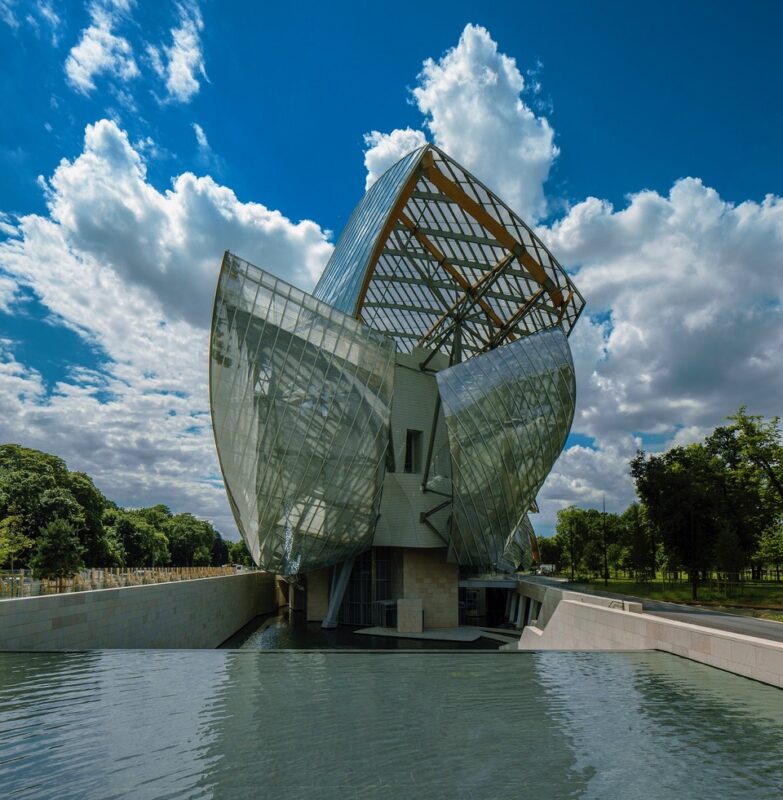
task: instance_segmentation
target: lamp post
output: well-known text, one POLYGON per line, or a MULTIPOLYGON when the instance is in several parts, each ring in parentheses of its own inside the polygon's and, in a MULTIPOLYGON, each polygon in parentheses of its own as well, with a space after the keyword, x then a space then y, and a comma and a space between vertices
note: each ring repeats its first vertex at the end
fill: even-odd
POLYGON ((606 588, 608 585, 608 579, 609 575, 608 570, 608 546, 606 526, 605 494, 603 495, 602 510, 602 534, 603 544, 604 566, 604 584, 606 588))

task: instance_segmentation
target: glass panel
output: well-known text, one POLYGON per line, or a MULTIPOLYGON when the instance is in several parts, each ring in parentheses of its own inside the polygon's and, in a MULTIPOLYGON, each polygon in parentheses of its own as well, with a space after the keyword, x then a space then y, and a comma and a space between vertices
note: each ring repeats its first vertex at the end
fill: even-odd
POLYGON ((285 576, 335 564, 370 547, 378 511, 388 439, 395 347, 389 339, 229 253, 225 255, 214 308, 210 354, 210 394, 216 444, 229 499, 236 522, 257 564, 265 569, 285 576))
POLYGON ((566 336, 558 326, 517 340, 436 374, 451 451, 453 492, 452 548, 459 564, 502 569, 528 562, 530 549, 525 516, 565 443, 572 422, 575 405, 575 385, 573 364, 566 336))
POLYGON ((354 315, 358 298, 373 249, 402 187, 422 155, 424 148, 419 148, 405 156, 382 175, 364 196, 350 218, 314 291, 314 296, 347 314, 354 315))

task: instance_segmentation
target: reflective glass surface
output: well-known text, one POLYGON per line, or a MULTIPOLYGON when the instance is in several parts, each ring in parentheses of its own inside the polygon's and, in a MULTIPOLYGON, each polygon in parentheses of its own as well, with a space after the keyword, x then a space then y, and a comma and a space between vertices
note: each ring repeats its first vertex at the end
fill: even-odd
POLYGON ((575 385, 573 364, 566 336, 560 328, 556 327, 526 337, 439 372, 437 378, 449 440, 452 461, 453 507, 451 542, 454 556, 459 564, 503 568, 509 557, 525 562, 529 553, 529 544, 524 527, 526 514, 565 443, 572 422, 575 405, 575 385))
POLYGON ((314 291, 315 297, 350 315, 354 315, 358 298, 372 253, 402 187, 421 157, 425 148, 419 148, 405 156, 380 177, 365 195, 352 214, 314 291))
POLYGON ((527 514, 524 514, 521 521, 513 535, 509 539, 505 549, 499 567, 513 571, 521 565, 527 568, 531 562, 531 539, 535 534, 532 524, 527 514))
POLYGON ((236 521, 257 565, 283 575, 292 575, 340 562, 370 547, 377 515, 388 439, 395 348, 393 342, 350 317, 227 252, 223 262, 215 302, 210 345, 210 391, 214 433, 228 496, 236 521))

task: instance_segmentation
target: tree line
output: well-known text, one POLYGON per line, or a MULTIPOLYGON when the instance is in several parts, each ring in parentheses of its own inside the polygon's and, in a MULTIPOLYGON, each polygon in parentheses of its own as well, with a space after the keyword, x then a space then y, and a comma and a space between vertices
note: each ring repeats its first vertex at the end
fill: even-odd
POLYGON ((65 577, 85 568, 183 566, 220 566, 228 563, 253 564, 244 543, 227 541, 211 524, 188 513, 173 514, 166 505, 157 505, 147 508, 122 508, 105 497, 87 474, 68 470, 65 462, 57 456, 12 444, 0 445, 0 567, 31 568, 42 577, 65 577))
POLYGON ((654 579, 658 571, 675 575, 686 573, 692 586, 692 597, 697 598, 699 581, 714 573, 735 581, 749 568, 757 579, 767 570, 780 580, 783 554, 783 443, 778 417, 770 420, 748 414, 744 407, 700 442, 651 455, 640 450, 629 465, 639 499, 620 515, 570 506, 558 512, 555 536, 538 540, 541 563, 554 564, 556 569, 572 576, 608 577, 621 571, 641 581, 654 579))

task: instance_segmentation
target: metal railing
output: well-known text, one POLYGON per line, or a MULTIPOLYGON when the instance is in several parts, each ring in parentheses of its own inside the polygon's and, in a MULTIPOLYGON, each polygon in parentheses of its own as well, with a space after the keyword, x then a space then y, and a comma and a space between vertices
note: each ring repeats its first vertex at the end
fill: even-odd
POLYGON ((204 566, 198 567, 112 568, 88 569, 82 570, 69 578, 61 580, 35 578, 31 570, 0 570, 0 599, 5 599, 101 589, 117 588, 230 575, 250 570, 251 568, 229 565, 218 567, 204 566))

